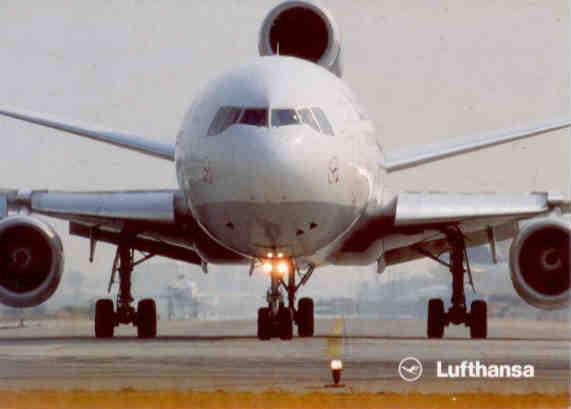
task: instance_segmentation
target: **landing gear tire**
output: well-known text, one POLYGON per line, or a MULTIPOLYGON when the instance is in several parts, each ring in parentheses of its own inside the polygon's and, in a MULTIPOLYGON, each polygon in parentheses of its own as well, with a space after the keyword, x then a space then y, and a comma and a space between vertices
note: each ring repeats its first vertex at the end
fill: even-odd
POLYGON ((114 318, 115 318, 114 307, 113 301, 109 299, 101 299, 97 300, 95 308, 95 334, 96 338, 112 338, 114 334, 114 329, 115 325, 114 318))
POLYGON ((291 340, 293 337, 293 326, 292 313, 290 309, 284 306, 285 307, 280 307, 277 318, 278 320, 279 336, 281 340, 291 340))
POLYGON ((157 322, 156 305, 154 300, 150 299, 145 299, 140 301, 139 302, 137 308, 137 332, 138 338, 143 339, 148 339, 156 337, 157 331, 157 322))
POLYGON ((471 338, 476 339, 485 339, 487 336, 487 305, 485 301, 481 300, 477 300, 472 302, 471 306, 470 317, 470 334, 471 338))
POLYGON ((312 337, 314 334, 314 304, 312 298, 301 298, 298 303, 297 319, 298 333, 299 337, 312 337))
POLYGON ((435 339, 442 338, 444 333, 445 322, 445 318, 446 314, 444 308, 444 302, 440 299, 430 299, 428 303, 427 334, 428 338, 435 339))
POLYGON ((258 308, 257 335, 259 340, 271 340, 272 324, 269 312, 269 308, 265 307, 266 308, 258 308))

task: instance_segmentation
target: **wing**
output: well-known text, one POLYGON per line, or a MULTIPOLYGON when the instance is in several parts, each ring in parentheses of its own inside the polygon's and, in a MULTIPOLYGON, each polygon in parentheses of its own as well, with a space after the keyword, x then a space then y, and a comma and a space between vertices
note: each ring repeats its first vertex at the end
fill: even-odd
POLYGON ((78 122, 58 119, 48 115, 44 115, 36 113, 17 110, 6 107, 0 107, 0 115, 13 118, 59 130, 116 146, 135 151, 151 156, 172 161, 174 161, 175 151, 174 145, 160 142, 126 133, 103 129, 93 126, 82 124, 78 122))
POLYGON ((457 194, 435 193, 404 193, 399 196, 395 211, 394 226, 396 235, 422 230, 422 239, 414 243, 404 243, 397 238, 387 241, 385 260, 388 264, 396 264, 432 254, 439 254, 449 250, 448 243, 441 231, 447 226, 458 226, 465 236, 467 247, 475 247, 489 243, 494 251, 495 242, 513 238, 518 233, 520 221, 548 214, 557 208, 566 213, 570 210, 568 201, 558 195, 548 193, 520 194, 457 194))
POLYGON ((98 241, 118 244, 124 232, 129 231, 132 248, 156 255, 163 256, 195 264, 202 264, 202 259, 194 248, 194 241, 198 235, 202 234, 184 203, 181 193, 175 190, 97 192, 75 192, 2 190, 0 194, 0 220, 8 215, 9 211, 23 211, 70 221, 70 234, 88 238, 92 241, 92 246, 98 241))
POLYGON ((472 247, 512 238, 518 231, 518 223, 523 220, 548 214, 558 208, 565 213, 570 213, 570 203, 560 196, 548 193, 516 194, 468 194, 446 193, 400 193, 388 204, 371 209, 342 245, 339 253, 362 253, 368 251, 381 241, 383 260, 388 266, 449 251, 449 245, 443 232, 446 227, 457 226, 465 236, 467 246, 472 247))
POLYGON ((490 147, 531 137, 541 135, 547 132, 568 128, 571 124, 570 118, 561 118, 563 119, 554 120, 523 128, 505 129, 491 131, 473 135, 449 139, 432 145, 417 146, 409 148, 393 153, 388 154, 381 164, 388 172, 393 172, 467 153, 490 147))

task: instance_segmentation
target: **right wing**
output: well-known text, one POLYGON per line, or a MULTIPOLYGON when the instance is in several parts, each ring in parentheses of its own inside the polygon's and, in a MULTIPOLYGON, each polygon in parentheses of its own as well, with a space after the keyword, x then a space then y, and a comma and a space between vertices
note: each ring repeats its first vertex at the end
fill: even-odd
POLYGON ((86 238, 92 241, 92 249, 96 241, 118 244, 124 233, 128 232, 132 249, 200 265, 204 262, 194 247, 194 241, 200 239, 204 233, 199 228, 184 203, 181 193, 175 190, 118 191, 112 192, 72 192, 9 190, 0 190, 0 221, 12 211, 17 211, 42 215, 68 221, 70 234, 86 238))
POLYGON ((17 110, 6 107, 0 107, 0 115, 17 119, 66 132, 131 150, 151 156, 172 161, 174 161, 175 151, 175 145, 164 143, 126 133, 103 129, 73 121, 63 120, 50 116, 36 113, 17 110))

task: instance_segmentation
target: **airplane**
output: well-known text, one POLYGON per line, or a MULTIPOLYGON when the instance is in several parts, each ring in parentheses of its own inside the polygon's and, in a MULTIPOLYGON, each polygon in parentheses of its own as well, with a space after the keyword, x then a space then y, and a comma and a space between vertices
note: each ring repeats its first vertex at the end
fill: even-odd
POLYGON ((195 264, 207 272, 210 265, 237 264, 252 272, 261 267, 269 279, 266 304, 257 311, 257 335, 260 340, 292 339, 295 325, 300 338, 314 335, 314 303, 308 296, 296 301, 296 294, 316 269, 329 265, 351 266, 376 264, 379 273, 389 266, 425 257, 447 265, 451 273, 451 307, 445 310, 443 299, 429 299, 426 332, 428 338, 443 338, 446 325, 466 325, 473 339, 487 338, 487 303, 479 299, 466 306, 465 279, 472 276, 466 249, 489 243, 495 255, 495 242, 513 238, 510 250, 510 275, 517 293, 532 306, 545 309, 568 308, 570 293, 569 247, 571 224, 565 217, 571 210, 570 199, 551 192, 512 194, 475 194, 432 192, 392 192, 385 186, 386 175, 475 151, 568 128, 571 123, 569 116, 513 129, 494 130, 385 154, 373 123, 342 76, 342 48, 339 28, 329 10, 313 0, 287 0, 274 6, 262 21, 258 42, 259 56, 215 77, 196 95, 173 144, 3 106, 0 115, 59 130, 175 163, 178 189, 123 191, 52 191, 9 189, 0 190, 0 302, 13 307, 31 307, 46 301, 57 289, 64 266, 64 251, 58 234, 42 216, 69 221, 69 234, 89 239, 91 260, 100 241, 117 246, 111 277, 120 281, 116 301, 107 298, 96 301, 94 330, 96 338, 110 338, 119 324, 133 324, 140 338, 154 338, 157 333, 156 303, 151 299, 140 300, 135 308, 131 291, 132 268, 156 255, 195 264))

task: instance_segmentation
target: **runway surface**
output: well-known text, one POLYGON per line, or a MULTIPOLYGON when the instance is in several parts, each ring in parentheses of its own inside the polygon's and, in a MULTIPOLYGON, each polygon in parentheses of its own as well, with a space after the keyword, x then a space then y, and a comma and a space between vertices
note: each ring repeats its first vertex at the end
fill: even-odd
POLYGON ((427 341, 423 336, 424 323, 415 321, 360 320, 338 318, 317 320, 316 336, 310 339, 276 340, 262 342, 255 339, 255 321, 187 321, 159 322, 159 338, 152 340, 137 340, 133 327, 120 327, 117 337, 111 340, 97 340, 92 337, 92 323, 88 321, 56 322, 29 322, 22 328, 15 328, 15 323, 0 323, 0 389, 150 389, 237 390, 334 391, 453 393, 457 392, 542 393, 568 393, 570 380, 570 331, 568 323, 509 321, 490 321, 490 339, 483 341, 466 340, 467 331, 463 326, 447 330, 448 339, 427 341), (436 377, 436 363, 439 359, 445 364, 458 364, 463 360, 478 360, 487 364, 531 364, 535 366, 535 377, 531 379, 444 379, 436 377), (400 359, 413 355, 424 364, 424 375, 414 383, 405 382, 399 377, 397 368, 400 359), (343 381, 345 388, 330 388, 331 378, 328 365, 333 357, 344 361, 343 381))

